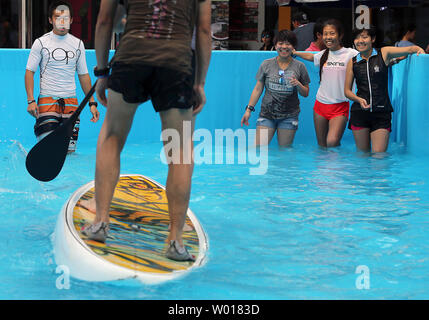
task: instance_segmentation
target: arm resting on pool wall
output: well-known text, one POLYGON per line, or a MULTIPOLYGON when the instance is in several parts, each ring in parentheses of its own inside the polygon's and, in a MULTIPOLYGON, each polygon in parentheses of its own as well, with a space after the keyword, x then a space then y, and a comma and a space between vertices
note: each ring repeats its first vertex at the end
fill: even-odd
POLYGON ((293 53, 293 54, 305 60, 313 62, 314 60, 314 54, 309 52, 301 51, 296 51, 294 48, 293 53))
POLYGON ((425 54, 425 52, 422 48, 418 46, 400 47, 386 46, 381 49, 382 54, 386 65, 389 65, 392 59, 402 57, 406 58, 405 57, 411 54, 416 53, 417 55, 421 54, 425 54))

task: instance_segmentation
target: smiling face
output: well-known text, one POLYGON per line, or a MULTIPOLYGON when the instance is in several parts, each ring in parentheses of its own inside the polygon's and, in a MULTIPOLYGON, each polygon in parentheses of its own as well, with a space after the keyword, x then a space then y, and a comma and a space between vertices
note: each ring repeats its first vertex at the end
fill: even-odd
POLYGON ((73 20, 71 17, 69 8, 67 6, 61 5, 56 8, 53 12, 51 18, 50 16, 49 21, 53 26, 53 32, 58 35, 64 35, 68 33, 70 28, 70 24, 71 24, 73 20))
POLYGON ((354 40, 354 44, 356 48, 359 52, 364 52, 371 51, 373 47, 373 45, 375 41, 375 37, 373 38, 370 36, 367 30, 363 30, 361 33, 357 34, 354 40))
POLYGON ((283 59, 287 59, 288 58, 292 55, 293 45, 291 44, 287 41, 278 41, 275 46, 276 49, 279 57, 283 59))
POLYGON ((323 41, 327 49, 335 51, 341 48, 341 41, 342 35, 339 34, 337 28, 336 30, 335 26, 327 24, 323 29, 323 41))

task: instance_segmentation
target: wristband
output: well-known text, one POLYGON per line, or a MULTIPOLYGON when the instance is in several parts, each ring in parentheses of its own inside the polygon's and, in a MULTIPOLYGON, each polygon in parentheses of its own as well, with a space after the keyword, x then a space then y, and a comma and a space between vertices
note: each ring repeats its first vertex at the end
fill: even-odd
POLYGON ((94 101, 95 102, 89 102, 89 106, 92 107, 90 106, 95 106, 97 109, 98 103, 94 101))
POLYGON ((103 69, 98 70, 97 67, 94 67, 94 75, 99 78, 104 78, 109 76, 110 71, 110 67, 107 67, 103 69))
POLYGON ((248 109, 252 112, 256 111, 255 110, 254 106, 247 105, 246 107, 246 111, 248 109))
POLYGON ((31 104, 37 101, 34 100, 27 100, 28 105, 29 104, 31 104))

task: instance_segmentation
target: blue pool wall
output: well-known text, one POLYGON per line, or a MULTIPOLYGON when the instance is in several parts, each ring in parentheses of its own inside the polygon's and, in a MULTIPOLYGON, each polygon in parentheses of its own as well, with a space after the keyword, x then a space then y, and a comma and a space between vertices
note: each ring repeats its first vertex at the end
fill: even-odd
MULTIPOLYGON (((276 56, 276 52, 244 51, 214 51, 206 81, 207 104, 197 118, 196 129, 205 128, 214 133, 215 129, 230 129, 235 130, 241 128, 240 121, 256 81, 255 76, 262 60, 276 56)), ((429 89, 429 55, 412 55, 390 69, 389 90, 394 108, 391 141, 406 145, 409 152, 422 152, 429 153, 429 111, 428 107, 429 89)), ((34 118, 27 113, 26 93, 24 83, 25 68, 29 53, 29 49, 0 49, 0 112, 0 140, 17 140, 30 147, 36 142, 33 132, 34 118)), ((311 62, 304 61, 311 79, 309 96, 306 98, 300 97, 301 105, 299 128, 294 143, 316 143, 313 121, 313 106, 319 82, 318 71, 311 62)), ((160 141, 161 128, 159 117, 153 110, 151 103, 147 102, 140 106, 135 118, 133 127, 129 136, 129 143, 138 143, 146 141, 160 141)), ((94 124, 89 121, 91 117, 88 107, 81 113, 80 140, 85 140, 95 145, 105 113, 104 107, 100 105, 101 119, 98 123, 94 124)), ((95 50, 86 50, 86 56, 89 73, 94 81, 92 70, 96 63, 95 50)), ((250 120, 248 129, 254 130, 262 96, 250 120)), ((342 143, 354 143, 351 132, 347 128, 342 143)), ((39 89, 39 72, 35 76, 35 97, 37 100, 39 89)), ((77 95, 80 102, 84 96, 76 76, 77 95)))

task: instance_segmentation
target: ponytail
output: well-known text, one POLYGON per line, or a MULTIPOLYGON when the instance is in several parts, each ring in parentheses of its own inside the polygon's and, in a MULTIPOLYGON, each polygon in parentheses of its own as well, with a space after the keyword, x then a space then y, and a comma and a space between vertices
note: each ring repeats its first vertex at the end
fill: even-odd
POLYGON ((325 50, 320 60, 319 73, 319 81, 321 81, 322 71, 323 71, 323 67, 327 60, 329 55, 329 49, 325 49, 325 50))

